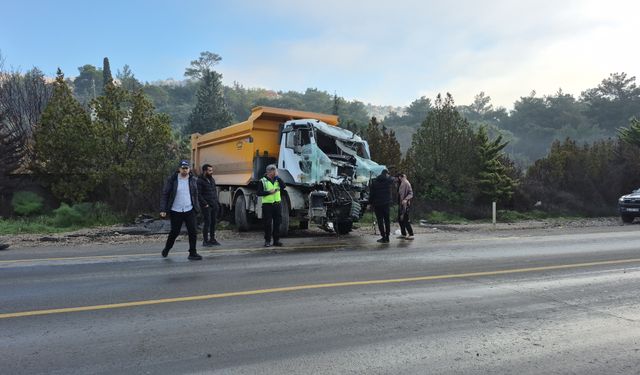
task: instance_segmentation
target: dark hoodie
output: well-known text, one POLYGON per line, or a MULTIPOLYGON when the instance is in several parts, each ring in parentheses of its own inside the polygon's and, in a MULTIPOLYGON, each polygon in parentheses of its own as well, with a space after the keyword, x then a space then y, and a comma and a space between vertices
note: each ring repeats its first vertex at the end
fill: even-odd
POLYGON ((378 176, 372 180, 370 188, 370 194, 369 203, 374 206, 379 206, 390 205, 392 202, 392 194, 393 178, 387 174, 383 173, 378 176))

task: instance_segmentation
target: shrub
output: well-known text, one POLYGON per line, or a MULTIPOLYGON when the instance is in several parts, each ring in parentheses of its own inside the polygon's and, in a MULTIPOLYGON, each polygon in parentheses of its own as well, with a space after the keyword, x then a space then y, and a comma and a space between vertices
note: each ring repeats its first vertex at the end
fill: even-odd
POLYGON ((70 206, 62 202, 61 206, 53 211, 54 215, 52 219, 52 223, 56 226, 61 227, 69 227, 77 225, 82 225, 85 220, 81 212, 73 207, 70 206))
POLYGON ((31 216, 42 213, 43 207, 43 198, 34 192, 24 191, 14 193, 11 203, 14 211, 17 215, 24 216, 31 216))

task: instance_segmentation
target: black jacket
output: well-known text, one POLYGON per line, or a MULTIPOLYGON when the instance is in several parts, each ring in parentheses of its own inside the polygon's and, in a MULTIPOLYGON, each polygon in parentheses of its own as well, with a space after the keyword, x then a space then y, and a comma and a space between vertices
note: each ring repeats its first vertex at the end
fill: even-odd
POLYGON ((218 197, 216 185, 215 181, 213 177, 207 177, 201 174, 197 180, 198 195, 199 201, 200 206, 204 207, 205 205, 213 206, 217 205, 218 201, 218 197))
MULTIPOLYGON (((177 180, 179 172, 175 172, 174 174, 167 179, 164 185, 161 198, 160 208, 160 212, 169 212, 174 201, 176 194, 178 185, 177 180)), ((193 208, 196 212, 200 211, 196 178, 190 171, 189 176, 189 186, 191 201, 193 208)))
POLYGON ((379 206, 390 205, 392 202, 392 187, 394 182, 393 178, 385 174, 381 174, 371 181, 369 203, 374 206, 379 206))
MULTIPOLYGON (((271 180, 265 175, 264 177, 266 178, 273 183, 278 182, 279 184, 280 190, 282 195, 282 191, 284 191, 286 187, 286 185, 282 179, 279 178, 281 177, 275 176, 275 179, 271 180)), ((270 194, 268 192, 264 190, 263 182, 259 179, 258 190, 256 194, 258 196, 266 196, 270 194)))

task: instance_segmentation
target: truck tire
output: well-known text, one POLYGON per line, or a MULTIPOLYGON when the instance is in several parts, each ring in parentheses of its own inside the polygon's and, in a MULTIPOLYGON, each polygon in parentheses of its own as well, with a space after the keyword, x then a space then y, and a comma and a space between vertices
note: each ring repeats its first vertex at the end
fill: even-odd
POLYGON ((347 222, 340 222, 336 223, 335 229, 338 234, 342 235, 347 234, 351 232, 353 228, 353 222, 349 221, 345 221, 347 222))
POLYGON ((623 214, 622 213, 621 218, 624 223, 631 223, 633 222, 635 217, 631 215, 623 214))
POLYGON ((281 200, 281 214, 282 218, 280 228, 280 236, 285 237, 288 235, 290 219, 289 208, 290 207, 289 203, 288 198, 284 193, 281 200))
POLYGON ((235 199, 234 210, 234 214, 235 222, 237 229, 241 232, 248 231, 250 227, 249 224, 248 217, 246 209, 245 198, 243 194, 241 194, 235 199))

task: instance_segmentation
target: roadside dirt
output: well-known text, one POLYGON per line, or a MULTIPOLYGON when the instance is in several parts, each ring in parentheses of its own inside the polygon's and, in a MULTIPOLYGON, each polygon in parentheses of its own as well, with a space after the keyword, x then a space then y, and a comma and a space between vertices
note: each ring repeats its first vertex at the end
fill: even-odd
MULTIPOLYGON (((640 223, 624 224, 616 217, 606 217, 602 218, 566 219, 552 219, 536 221, 524 221, 512 223, 497 223, 494 227, 492 223, 450 224, 432 224, 423 222, 413 224, 416 240, 429 240, 466 237, 499 236, 522 236, 584 232, 601 232, 621 230, 635 230, 640 229, 640 223)), ((39 234, 30 234, 6 236, 0 236, 0 244, 8 244, 10 248, 53 246, 71 246, 93 244, 136 243, 160 243, 165 241, 169 229, 167 221, 158 221, 132 226, 116 226, 92 228, 72 232, 47 235, 39 234)), ((217 230, 217 237, 218 241, 246 239, 248 241, 261 241, 262 235, 259 227, 249 232, 241 233, 228 229, 217 230)), ((291 238, 314 237, 339 237, 335 234, 328 233, 319 228, 311 227, 307 230, 292 230, 290 234, 291 238)), ((350 236, 377 236, 377 230, 372 223, 359 223, 351 234, 341 237, 346 239, 350 236)), ((392 238, 399 229, 397 224, 392 224, 392 238)))

